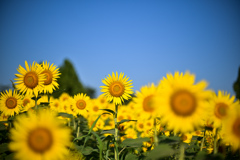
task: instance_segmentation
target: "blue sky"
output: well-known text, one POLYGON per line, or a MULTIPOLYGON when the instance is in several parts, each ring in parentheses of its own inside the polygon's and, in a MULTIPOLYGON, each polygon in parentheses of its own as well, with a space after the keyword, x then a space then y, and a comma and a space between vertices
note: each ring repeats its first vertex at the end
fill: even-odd
POLYGON ((157 84, 168 73, 173 73, 176 71, 184 72, 188 70, 196 75, 196 81, 205 80, 209 83, 208 89, 223 90, 235 95, 232 86, 236 79, 240 65, 240 2, 231 0, 229 1, 207 1, 203 0, 195 1, 177 1, 129 0, 115 1, 111 0, 94 1, 90 0, 68 1, 24 1, 1 0, 0 5, 0 51, 1 55, 0 64, 1 73, 0 80, 0 84, 8 85, 16 73, 19 65, 23 66, 26 59, 30 64, 34 61, 38 62, 46 60, 61 67, 65 58, 69 59, 73 64, 82 83, 87 86, 95 88, 98 96, 101 92, 99 86, 103 85, 101 80, 113 72, 123 72, 133 80, 134 90, 139 90, 141 86, 151 83, 157 84))

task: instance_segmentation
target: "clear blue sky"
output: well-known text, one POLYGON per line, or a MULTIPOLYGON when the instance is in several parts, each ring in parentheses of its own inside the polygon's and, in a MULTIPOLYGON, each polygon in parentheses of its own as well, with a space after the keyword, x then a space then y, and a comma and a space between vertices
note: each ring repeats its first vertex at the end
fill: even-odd
POLYGON ((207 80, 209 84, 209 88, 215 90, 224 90, 234 95, 232 86, 237 77, 238 69, 240 66, 240 1, 204 0, 187 1, 139 0, 107 0, 95 1, 89 0, 67 1, 50 1, 0 0, 0 52, 1 56, 0 63, 1 74, 0 79, 0 84, 8 85, 15 76, 19 65, 24 66, 24 61, 26 60, 31 63, 34 61, 38 62, 46 60, 59 66, 63 65, 63 61, 66 57, 72 62, 82 83, 87 86, 95 88, 98 96, 101 92, 99 86, 103 85, 101 80, 113 71, 123 72, 133 80, 134 90, 139 90, 140 87, 152 82, 156 84, 168 73, 173 73, 177 71, 185 72, 187 70, 196 75, 196 81, 207 80))

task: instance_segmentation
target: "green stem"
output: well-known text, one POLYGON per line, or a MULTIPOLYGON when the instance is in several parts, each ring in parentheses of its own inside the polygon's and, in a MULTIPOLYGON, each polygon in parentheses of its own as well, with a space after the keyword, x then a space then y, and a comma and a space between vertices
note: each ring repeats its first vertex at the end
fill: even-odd
POLYGON ((154 141, 155 147, 158 146, 158 142, 157 131, 157 127, 156 118, 154 118, 154 141))
POLYGON ((79 137, 80 131, 80 119, 79 117, 78 122, 77 134, 76 138, 79 137))
POLYGON ((179 160, 184 160, 184 155, 185 157, 184 153, 185 155, 184 151, 185 153, 184 148, 184 143, 182 142, 180 142, 180 153, 179 160))
POLYGON ((115 135, 114 133, 115 142, 114 143, 115 149, 114 154, 115 152, 115 160, 119 160, 118 149, 118 130, 117 117, 118 109, 118 105, 115 105, 115 113, 114 117, 115 127, 115 135))
POLYGON ((205 138, 206 130, 205 128, 204 133, 204 135, 202 139, 201 144, 200 151, 202 151, 205 138))
POLYGON ((218 139, 217 141, 218 132, 219 128, 216 128, 216 131, 214 137, 214 154, 217 154, 218 150, 217 143, 218 139))

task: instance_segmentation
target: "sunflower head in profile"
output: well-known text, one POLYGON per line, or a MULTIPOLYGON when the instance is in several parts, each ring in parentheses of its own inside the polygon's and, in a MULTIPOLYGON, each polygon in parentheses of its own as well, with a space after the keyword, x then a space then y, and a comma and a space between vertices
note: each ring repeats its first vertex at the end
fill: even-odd
POLYGON ((71 105, 72 109, 75 114, 84 116, 86 119, 88 116, 88 110, 91 104, 90 97, 83 93, 77 93, 79 94, 75 95, 74 96, 71 100, 71 105))
POLYGON ((108 101, 113 101, 113 103, 117 105, 119 104, 121 105, 124 100, 127 100, 132 97, 129 95, 133 93, 132 86, 133 88, 131 81, 133 80, 127 80, 130 78, 126 76, 124 78, 124 73, 121 72, 118 76, 118 72, 117 71, 115 75, 113 71, 112 73, 112 77, 111 75, 107 75, 109 76, 101 81, 106 85, 104 86, 99 86, 102 88, 101 91, 102 92, 104 92, 103 95, 106 96, 108 101))
POLYGON ((33 95, 37 97, 39 95, 37 94, 43 92, 45 77, 43 73, 42 75, 43 69, 38 63, 33 62, 32 65, 29 66, 27 62, 28 61, 25 61, 25 65, 26 69, 24 69, 20 64, 18 69, 19 74, 15 74, 15 76, 18 78, 13 79, 17 81, 15 82, 14 82, 17 89, 18 90, 24 94, 25 93, 29 95, 33 95))
POLYGON ((7 89, 5 92, 1 92, 0 97, 0 111, 2 111, 5 116, 14 116, 14 114, 19 114, 20 110, 21 112, 22 106, 22 96, 16 91, 14 90, 13 92, 10 88, 8 92, 7 89))
POLYGON ((229 144, 232 146, 232 150, 235 151, 238 149, 240 149, 240 104, 238 101, 235 106, 229 109, 228 114, 223 120, 222 123, 222 131, 223 137, 222 139, 224 143, 229 144))
POLYGON ((44 74, 46 78, 44 81, 44 93, 52 93, 53 91, 54 90, 59 87, 59 84, 57 82, 57 78, 59 78, 60 72, 59 74, 59 69, 56 65, 52 64, 51 65, 46 61, 44 62, 43 60, 42 67, 43 69, 42 74, 44 74))
POLYGON ((135 108, 137 112, 141 119, 147 119, 155 117, 158 115, 157 107, 159 107, 156 100, 157 93, 157 89, 155 85, 153 83, 150 85, 141 87, 140 91, 137 91, 136 93, 136 97, 133 98, 133 99, 135 103, 135 108))
POLYGON ((226 117, 227 117, 229 110, 235 106, 236 104, 236 102, 234 102, 235 96, 230 97, 230 96, 231 95, 226 92, 218 90, 218 95, 217 95, 214 93, 213 92, 213 97, 210 101, 210 107, 212 108, 211 117, 210 115, 211 121, 212 123, 213 121, 213 125, 216 129, 217 128, 221 127, 222 123, 222 120, 226 117))
POLYGON ((158 90, 159 96, 158 98, 159 102, 159 112, 162 116, 162 123, 167 124, 168 129, 176 132, 180 132, 184 133, 192 131, 198 127, 202 126, 204 124, 206 117, 206 111, 209 105, 207 100, 211 98, 212 92, 204 89, 207 87, 207 82, 203 81, 196 84, 194 84, 195 79, 194 75, 187 72, 185 74, 177 72, 174 74, 167 74, 167 78, 164 77, 160 82, 158 87, 159 91, 158 90))
POLYGON ((57 117, 55 113, 48 110, 40 110, 35 113, 30 113, 19 115, 14 122, 14 127, 10 131, 10 137, 11 141, 9 144, 9 149, 15 153, 15 158, 18 159, 33 160, 33 159, 37 160, 46 159, 64 159, 64 156, 67 155, 69 146, 71 141, 71 130, 65 127, 62 123, 57 117))

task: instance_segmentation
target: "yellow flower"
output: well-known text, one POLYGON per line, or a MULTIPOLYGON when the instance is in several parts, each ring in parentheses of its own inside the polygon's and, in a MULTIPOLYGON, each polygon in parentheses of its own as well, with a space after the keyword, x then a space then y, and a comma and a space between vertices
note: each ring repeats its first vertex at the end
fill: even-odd
POLYGON ((140 89, 140 93, 138 90, 136 93, 136 97, 134 98, 133 99, 135 103, 135 107, 137 112, 141 114, 138 115, 142 118, 140 119, 149 119, 151 117, 156 117, 158 114, 157 107, 159 107, 156 100, 157 90, 156 86, 152 83, 151 85, 145 86, 140 89))
POLYGON ((22 108, 22 96, 15 91, 16 90, 12 91, 10 88, 8 93, 7 89, 6 92, 1 92, 0 101, 0 111, 2 111, 5 116, 13 116, 15 114, 19 114, 19 113, 22 108))
POLYGON ((63 159, 68 153, 68 147, 71 142, 71 130, 63 125, 59 119, 58 120, 55 113, 45 109, 46 110, 39 110, 36 114, 32 113, 24 114, 18 116, 14 122, 14 127, 10 131, 10 137, 11 141, 9 145, 10 150, 15 152, 15 158, 21 160, 41 160, 43 159, 48 160, 63 159))
POLYGON ((217 95, 214 93, 213 97, 210 102, 210 106, 212 110, 211 109, 211 113, 210 117, 213 123, 213 125, 216 129, 217 128, 221 127, 222 121, 227 115, 230 109, 233 108, 236 103, 234 103, 235 96, 230 97, 230 96, 231 95, 226 92, 218 90, 218 95, 217 95))
POLYGON ((204 81, 194 84, 195 79, 194 75, 187 72, 183 76, 183 73, 175 72, 174 76, 171 74, 167 74, 167 78, 162 79, 159 84, 159 113, 163 113, 162 114, 161 122, 167 125, 168 130, 174 130, 174 132, 179 132, 179 131, 183 133, 190 132, 196 129, 204 124, 204 119, 206 119, 206 115, 207 109, 209 105, 207 100, 211 97, 211 92, 205 90, 208 84, 204 81))
POLYGON ((13 79, 17 81, 15 82, 17 90, 20 90, 20 92, 25 93, 31 95, 34 93, 34 94, 37 98, 39 92, 41 93, 43 90, 43 86, 45 78, 44 74, 42 74, 43 68, 37 63, 33 62, 32 65, 29 66, 27 62, 28 61, 25 61, 25 65, 26 69, 24 69, 20 64, 18 69, 17 69, 20 74, 16 74, 14 75, 18 78, 13 79))
POLYGON ((43 69, 42 74, 44 74, 46 78, 44 82, 44 93, 52 93, 53 91, 54 90, 59 87, 59 84, 57 82, 57 77, 58 79, 60 74, 59 72, 59 68, 57 68, 57 66, 53 64, 52 63, 50 67, 49 65, 50 65, 50 64, 46 62, 48 61, 42 63, 42 67, 43 69))
POLYGON ((59 100, 60 99, 57 99, 53 98, 51 103, 50 104, 50 109, 57 112, 61 112, 62 104, 59 100))
POLYGON ((91 104, 90 99, 90 97, 85 94, 81 93, 78 94, 73 96, 75 97, 71 99, 71 103, 73 111, 74 112, 79 115, 81 115, 85 117, 86 119, 88 116, 88 108, 89 108, 91 104))
POLYGON ((21 111, 27 111, 31 108, 35 106, 35 101, 33 100, 31 95, 25 95, 22 101, 23 110, 21 111))
POLYGON ((229 111, 229 115, 224 119, 223 118, 222 126, 223 142, 227 143, 226 144, 230 143, 228 144, 232 145, 233 150, 236 151, 238 149, 240 149, 240 104, 237 104, 235 107, 230 109, 229 111))
POLYGON ((112 76, 110 75, 106 78, 101 81, 106 85, 104 86, 99 86, 102 88, 101 91, 102 92, 104 92, 103 95, 106 96, 108 101, 113 101, 113 103, 117 105, 119 104, 121 105, 124 100, 127 100, 132 97, 131 96, 130 94, 134 93, 133 92, 131 88, 133 87, 131 81, 133 80, 129 80, 128 82, 129 76, 128 79, 126 75, 124 78, 124 73, 121 72, 119 76, 118 77, 118 72, 116 72, 116 76, 113 71, 112 74, 112 76))

